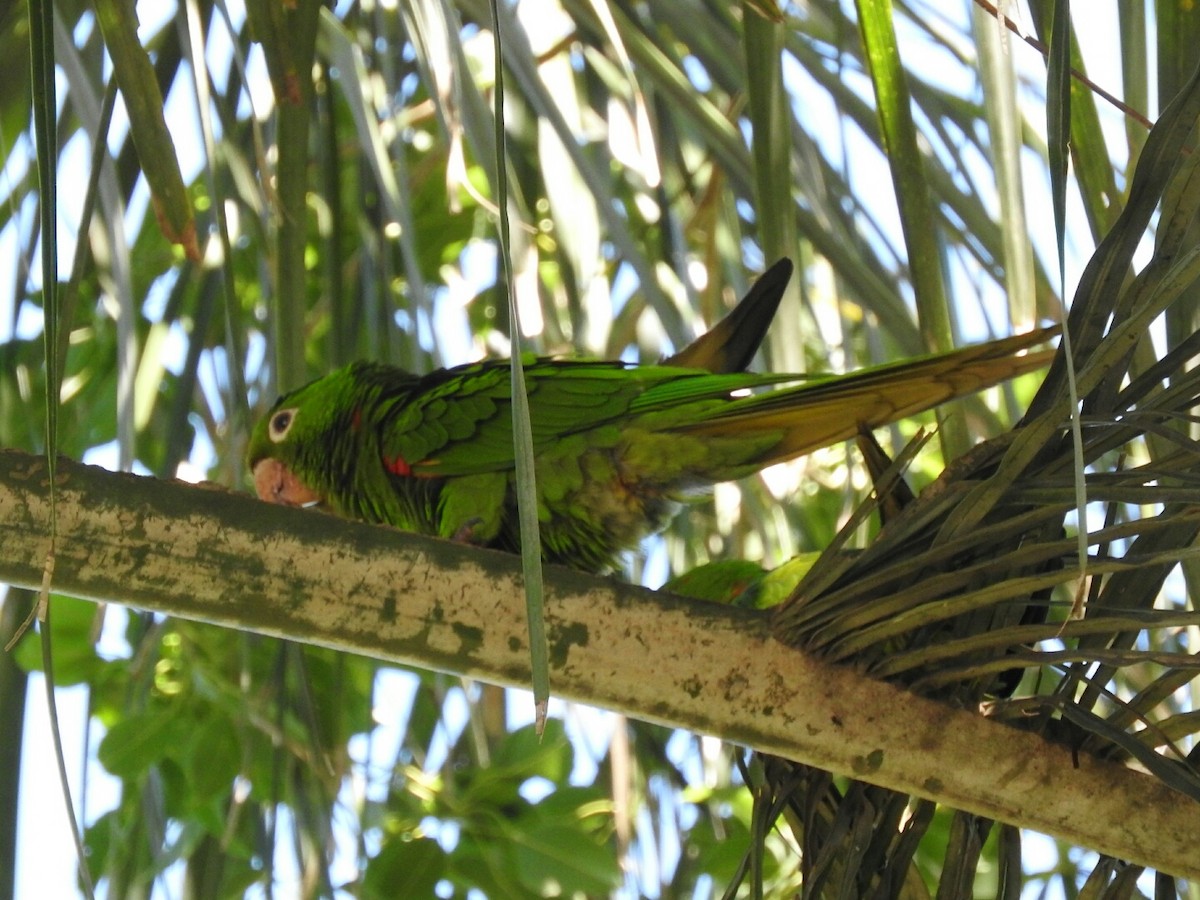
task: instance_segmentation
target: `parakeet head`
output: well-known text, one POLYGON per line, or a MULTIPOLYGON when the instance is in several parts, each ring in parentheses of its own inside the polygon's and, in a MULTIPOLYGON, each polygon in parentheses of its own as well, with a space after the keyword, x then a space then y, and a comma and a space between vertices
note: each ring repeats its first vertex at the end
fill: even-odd
POLYGON ((353 364, 280 397, 252 433, 247 452, 247 460, 259 497, 270 502, 299 506, 308 506, 325 502, 343 485, 353 480, 354 450, 363 421, 363 403, 371 392, 368 384, 356 371, 362 364, 353 364))

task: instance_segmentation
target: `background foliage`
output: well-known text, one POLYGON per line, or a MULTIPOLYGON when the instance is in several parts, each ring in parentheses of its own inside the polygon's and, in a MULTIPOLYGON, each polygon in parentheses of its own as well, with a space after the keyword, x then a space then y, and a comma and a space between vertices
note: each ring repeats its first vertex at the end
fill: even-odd
MULTIPOLYGON (((232 4, 145 4, 137 34, 124 3, 53 4, 59 107, 35 89, 28 69, 30 23, 19 3, 1 9, 0 137, 7 157, 0 184, 0 247, 12 278, 0 291, 0 445, 45 450, 44 301, 31 99, 56 112, 63 379, 58 451, 119 468, 247 485, 241 460, 248 424, 280 391, 356 357, 380 357, 419 371, 509 350, 511 333, 496 251, 492 12, 476 0, 282 5, 251 0, 243 10, 232 4), (163 102, 174 148, 144 128, 163 102), (86 197, 96 206, 80 242, 86 197)), ((750 275, 784 254, 800 269, 760 361, 767 370, 846 369, 1062 318, 1050 190, 1044 58, 977 4, 642 2, 525 1, 500 7, 514 288, 530 343, 539 350, 653 360, 685 344, 745 291, 750 275)), ((111 609, 100 626, 92 605, 54 598, 55 683, 86 686, 87 785, 77 785, 92 875, 111 896, 286 894, 386 896, 547 895, 720 896, 761 830, 732 747, 582 708, 561 708, 541 744, 531 736, 527 697, 321 650, 111 609)), ((838 447, 715 493, 629 564, 628 577, 656 582, 710 559, 747 558, 773 564, 828 544, 862 497, 867 478, 838 447)), ((1072 63, 1151 118, 1185 85, 1200 35, 1200 13, 1166 2, 1076 6, 1072 63)), ((1117 113, 1077 77, 1070 88, 1066 247, 1071 276, 1116 220, 1148 131, 1134 116, 1117 113)), ((937 435, 950 454, 1016 418, 1034 386, 1027 381, 951 414, 937 435)), ((1041 841, 1025 858, 1025 890, 1076 896, 1096 857, 1041 841)), ((35 641, 0 661, 0 733, 21 734, 25 670, 41 666, 35 641)), ((787 828, 767 832, 761 871, 767 895, 791 896, 799 873, 787 828)), ((954 821, 939 811, 914 859, 931 887, 953 866, 954 821)), ((14 870, 16 764, 0 768, 0 879, 14 870)), ((957 895, 1014 895, 993 839, 957 895)), ((1157 701, 1194 717, 1196 686, 1183 676, 1157 701)), ((1051 5, 1006 9, 1032 35, 1049 28, 1051 5)), ((1161 330, 1172 341, 1195 330, 1186 306, 1173 306, 1161 330)), ((4 601, 4 633, 11 634, 31 599, 11 590, 4 601)), ((942 467, 935 441, 909 473, 921 485, 942 467)), ((1181 651, 1196 645, 1195 623, 1152 638, 1181 651)), ((1089 889, 1134 890, 1131 879, 1103 866, 1089 889)), ((1133 671, 1112 673, 1115 696, 1146 690, 1133 671)), ((1160 603, 1192 610, 1180 578, 1160 603)), ((897 450, 912 425, 891 434, 897 450)))

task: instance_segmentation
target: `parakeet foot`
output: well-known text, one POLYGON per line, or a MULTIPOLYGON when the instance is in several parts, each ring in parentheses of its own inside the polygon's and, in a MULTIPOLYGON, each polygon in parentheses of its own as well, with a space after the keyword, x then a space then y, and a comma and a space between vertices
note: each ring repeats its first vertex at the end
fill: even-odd
POLYGON ((455 542, 468 544, 481 545, 487 542, 482 542, 475 540, 475 534, 476 530, 483 522, 482 517, 474 517, 462 523, 453 534, 450 539, 455 542))

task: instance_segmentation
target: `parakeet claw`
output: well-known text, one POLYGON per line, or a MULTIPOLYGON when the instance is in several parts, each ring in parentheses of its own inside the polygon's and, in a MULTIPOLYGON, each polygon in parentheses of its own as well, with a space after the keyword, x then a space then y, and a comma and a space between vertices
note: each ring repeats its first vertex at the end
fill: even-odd
POLYGON ((474 517, 461 524, 451 537, 454 542, 470 544, 476 543, 474 539, 476 528, 483 523, 482 517, 474 517))

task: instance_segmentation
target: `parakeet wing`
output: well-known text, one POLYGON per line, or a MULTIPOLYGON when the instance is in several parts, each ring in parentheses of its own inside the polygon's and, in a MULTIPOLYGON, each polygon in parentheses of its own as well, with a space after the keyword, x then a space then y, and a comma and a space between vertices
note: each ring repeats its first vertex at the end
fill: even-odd
MULTIPOLYGON (((721 401, 733 391, 780 382, 779 376, 736 373, 721 375, 666 366, 634 366, 621 363, 528 358, 525 369, 535 455, 551 449, 566 438, 585 433, 596 443, 614 440, 633 415, 654 413, 665 426, 672 412, 685 408, 693 419, 695 401, 721 401)), ((385 460, 394 471, 408 470, 414 476, 445 477, 509 470, 514 466, 509 363, 494 361, 448 371, 438 383, 397 399, 383 413, 381 431, 385 460)))

